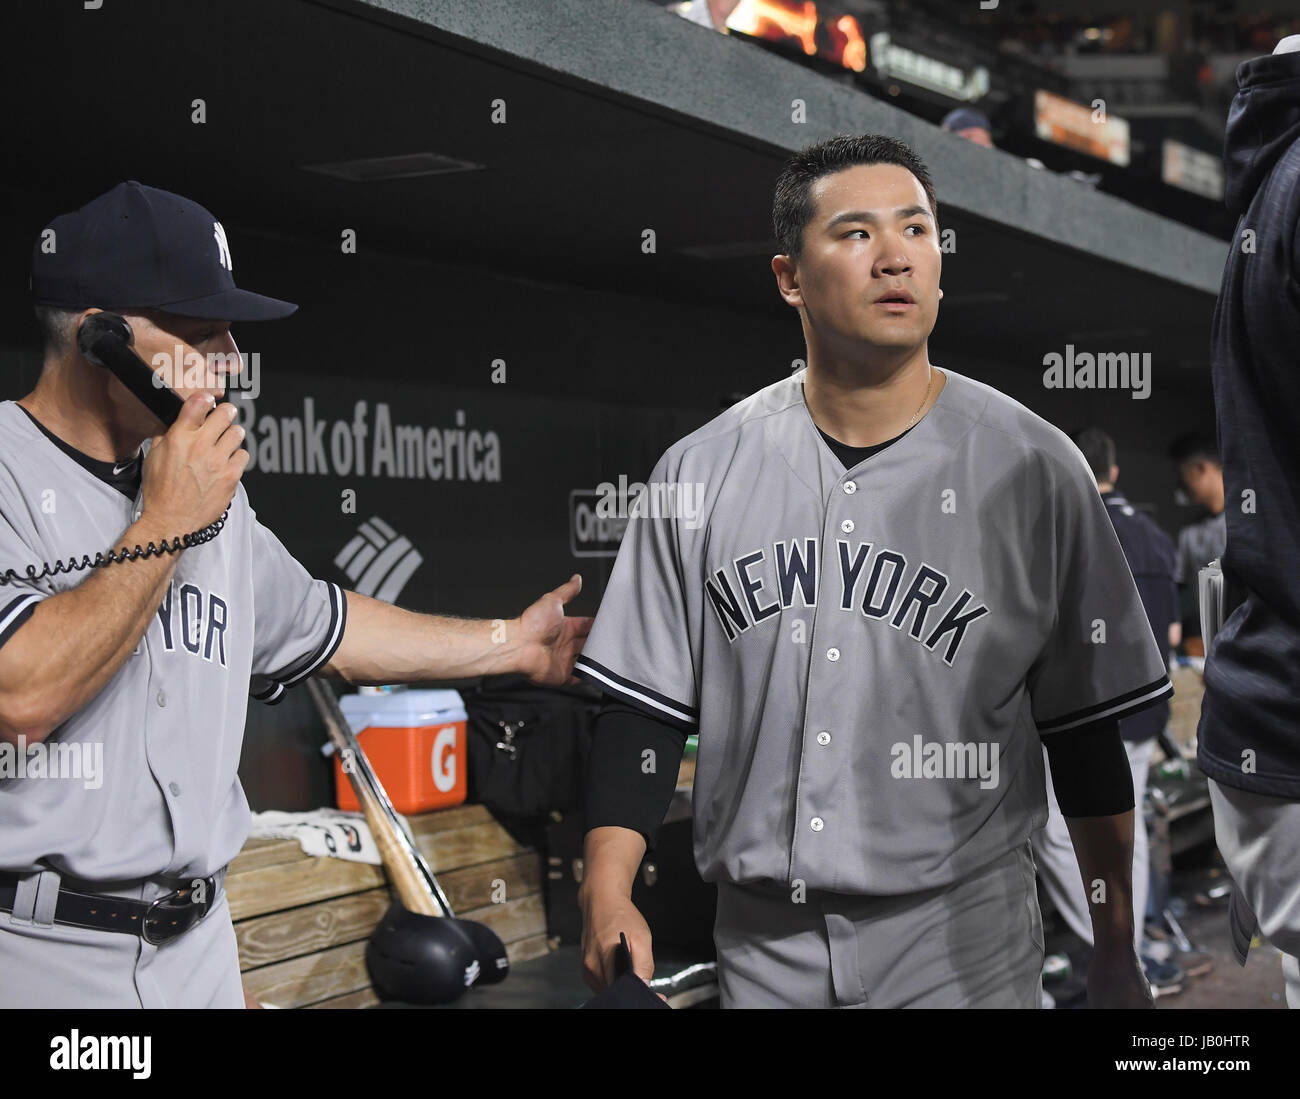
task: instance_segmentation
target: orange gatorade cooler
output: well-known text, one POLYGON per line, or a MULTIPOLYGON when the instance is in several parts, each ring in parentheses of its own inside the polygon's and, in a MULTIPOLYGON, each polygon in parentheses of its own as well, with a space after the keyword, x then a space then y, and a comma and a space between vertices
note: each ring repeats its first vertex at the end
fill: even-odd
MULTIPOLYGON (((467 715, 461 695, 453 690, 406 690, 398 692, 368 695, 353 694, 340 697, 340 706, 374 771, 399 813, 410 814, 464 803, 466 795, 466 735, 467 715)), ((342 810, 359 812, 360 806, 336 755, 334 763, 337 805, 342 810)))

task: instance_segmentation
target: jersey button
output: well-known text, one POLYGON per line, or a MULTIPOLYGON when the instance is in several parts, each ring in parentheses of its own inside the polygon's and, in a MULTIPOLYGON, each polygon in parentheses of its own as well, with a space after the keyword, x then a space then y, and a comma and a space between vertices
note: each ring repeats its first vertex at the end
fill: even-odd
POLYGON ((833 647, 828 649, 826 654, 828 659, 833 662, 839 660, 840 656, 840 651, 836 648, 833 647))
POLYGON ((819 832, 824 829, 824 822, 822 818, 818 817, 813 817, 810 823, 811 830, 819 832))
POLYGON ((816 740, 819 745, 824 746, 830 743, 831 739, 831 734, 827 731, 819 731, 816 737, 816 740))
POLYGON ((171 782, 169 785, 169 790, 173 796, 179 796, 181 791, 180 785, 175 782, 171 782))
POLYGON ((850 480, 844 483, 843 490, 846 494, 851 495, 857 491, 857 487, 855 482, 850 480))
POLYGON ((157 705, 160 707, 165 707, 166 703, 166 696, 164 691, 160 690, 157 695, 157 705))
POLYGON ((840 530, 844 533, 852 533, 855 527, 854 522, 850 519, 845 519, 841 524, 840 530))

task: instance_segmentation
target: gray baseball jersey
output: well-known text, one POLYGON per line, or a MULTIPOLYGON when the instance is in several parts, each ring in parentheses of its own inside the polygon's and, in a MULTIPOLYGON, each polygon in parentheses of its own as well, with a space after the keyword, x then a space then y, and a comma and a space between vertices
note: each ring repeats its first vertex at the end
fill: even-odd
POLYGON ((1178 534, 1174 573, 1175 584, 1196 585, 1200 569, 1216 558, 1224 556, 1227 540, 1227 527, 1226 510, 1215 516, 1209 516, 1181 528, 1178 534))
POLYGON ((697 865, 706 881, 771 882, 853 894, 907 893, 951 884, 1024 843, 1047 819, 1041 736, 1130 713, 1173 692, 1112 524, 1082 455, 1061 431, 993 388, 945 368, 947 382, 930 411, 903 437, 847 472, 821 438, 803 400, 803 370, 756 393, 671 447, 658 463, 628 526, 577 673, 617 697, 700 735, 693 798, 697 865))
MULTIPOLYGON (((207 544, 183 550, 165 595, 136 649, 97 696, 60 726, 45 745, 0 753, 0 870, 25 871, 44 866, 88 881, 126 881, 161 875, 189 878, 214 874, 238 853, 249 833, 250 813, 237 773, 249 694, 270 703, 328 661, 344 635, 347 607, 339 585, 313 578, 258 520, 240 484, 222 531, 207 544)), ((138 486, 133 499, 91 468, 110 464, 79 459, 54 442, 16 401, 0 402, 0 569, 13 568, 23 579, 0 588, 0 645, 13 642, 42 599, 78 586, 91 574, 89 569, 26 582, 26 568, 115 548, 142 508, 138 486)), ((127 561, 107 568, 124 571, 141 565, 127 561)))

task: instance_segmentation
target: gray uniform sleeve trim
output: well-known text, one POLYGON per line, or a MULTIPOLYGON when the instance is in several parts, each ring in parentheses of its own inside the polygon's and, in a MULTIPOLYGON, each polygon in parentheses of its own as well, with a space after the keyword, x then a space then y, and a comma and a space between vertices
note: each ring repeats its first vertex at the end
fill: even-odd
POLYGON ((1059 732, 1110 718, 1123 718, 1153 705, 1173 693, 1173 686, 1167 675, 1149 684, 1112 699, 1045 722, 1038 723, 1039 733, 1059 732))
POLYGON ((585 655, 580 655, 575 662, 574 674, 634 707, 655 717, 666 720, 688 732, 693 732, 698 723, 698 715, 695 709, 617 674, 585 655))
POLYGON ((286 690, 281 684, 269 681, 265 688, 250 692, 251 697, 258 701, 271 705, 278 704, 286 690))
POLYGON ((249 692, 252 698, 270 705, 278 704, 282 699, 287 687, 295 685, 312 674, 329 661, 341 642, 346 629, 347 607, 346 598, 340 586, 333 582, 327 582, 331 612, 330 624, 325 637, 317 651, 279 679, 268 679, 265 687, 249 692))
POLYGON ((45 597, 28 591, 6 602, 0 610, 0 645, 4 644, 33 613, 35 605, 45 597))

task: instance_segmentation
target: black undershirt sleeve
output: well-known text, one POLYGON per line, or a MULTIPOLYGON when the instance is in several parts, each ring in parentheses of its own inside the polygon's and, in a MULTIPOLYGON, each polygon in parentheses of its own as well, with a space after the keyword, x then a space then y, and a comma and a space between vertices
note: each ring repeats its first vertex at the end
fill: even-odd
POLYGON ((640 832, 646 839, 647 849, 655 848, 657 833, 671 804, 688 735, 673 725, 606 695, 604 703, 595 720, 585 783, 585 829, 615 825, 640 832), (647 758, 653 758, 653 770, 647 771, 647 758), (653 757, 646 757, 647 750, 653 751, 653 757))
POLYGON ((1135 802, 1131 768, 1116 718, 1075 729, 1053 733, 1041 738, 1046 749, 1057 801, 1064 817, 1084 817, 1117 815, 1135 808, 1135 802))

